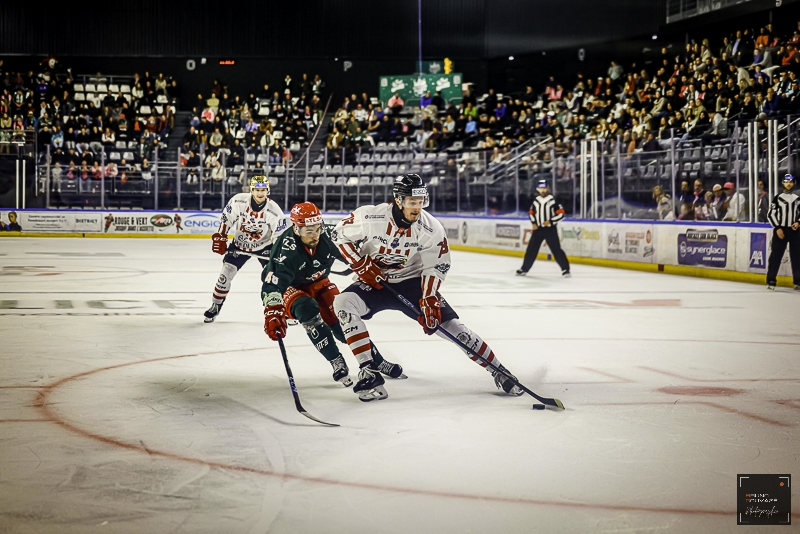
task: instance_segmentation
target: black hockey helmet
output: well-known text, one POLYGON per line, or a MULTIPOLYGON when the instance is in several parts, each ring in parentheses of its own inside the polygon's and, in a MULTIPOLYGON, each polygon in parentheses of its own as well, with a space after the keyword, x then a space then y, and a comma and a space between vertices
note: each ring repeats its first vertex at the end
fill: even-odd
POLYGON ((394 182, 392 191, 395 199, 400 199, 402 204, 402 198, 409 196, 419 196, 424 197, 423 208, 429 206, 429 197, 427 187, 422 179, 418 174, 412 173, 398 175, 394 182))

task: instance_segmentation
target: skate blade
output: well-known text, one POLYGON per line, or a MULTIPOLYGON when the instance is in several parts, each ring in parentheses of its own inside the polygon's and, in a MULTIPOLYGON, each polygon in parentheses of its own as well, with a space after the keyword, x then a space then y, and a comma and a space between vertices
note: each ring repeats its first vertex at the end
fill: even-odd
POLYGON ((357 393, 359 399, 363 402, 370 402, 376 400, 382 400, 388 398, 388 394, 383 386, 378 386, 374 388, 369 390, 365 390, 357 393))
POLYGON ((210 318, 206 317, 205 319, 204 317, 204 323, 213 323, 215 318, 210 318))
POLYGON ((353 383, 349 376, 346 376, 336 381, 339 383, 348 388, 352 387, 353 383))

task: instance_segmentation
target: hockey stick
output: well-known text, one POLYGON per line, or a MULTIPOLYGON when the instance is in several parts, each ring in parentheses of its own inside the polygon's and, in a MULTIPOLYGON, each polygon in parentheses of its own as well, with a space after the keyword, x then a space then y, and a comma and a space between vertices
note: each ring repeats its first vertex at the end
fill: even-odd
POLYGON ((278 342, 289 381, 296 407, 299 413, 312 420, 321 424, 333 427, 338 427, 338 424, 328 423, 321 420, 312 415, 305 410, 301 403, 294 380, 293 375, 288 360, 287 354, 283 343, 283 339, 279 337, 278 342))
MULTIPOLYGON (((467 346, 454 336, 439 325, 436 330, 442 334, 461 348, 487 365, 493 370, 502 374, 514 383, 518 387, 533 397, 544 405, 560 409, 565 409, 563 404, 559 399, 542 397, 538 395, 523 385, 514 377, 509 373, 490 362, 474 350, 467 346)), ((391 293, 396 296, 399 300, 413 311, 419 315, 423 315, 418 307, 407 299, 384 281, 383 286, 391 293)))
MULTIPOLYGON (((265 259, 269 259, 268 255, 266 256, 254 253, 237 250, 233 254, 239 255, 243 255, 252 257, 257 258, 265 259)), ((331 274, 343 276, 348 276, 353 273, 352 269, 346 268, 345 270, 339 271, 331 270, 331 274)))

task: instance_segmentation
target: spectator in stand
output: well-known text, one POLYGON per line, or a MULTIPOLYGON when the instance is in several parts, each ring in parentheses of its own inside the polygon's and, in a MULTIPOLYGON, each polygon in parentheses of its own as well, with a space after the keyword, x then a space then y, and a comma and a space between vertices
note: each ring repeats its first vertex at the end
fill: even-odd
POLYGON ((163 73, 159 73, 158 77, 154 80, 154 86, 156 94, 160 94, 166 96, 167 94, 168 80, 165 78, 163 73))
POLYGON ((692 198, 692 204, 695 206, 701 206, 705 201, 705 193, 702 180, 698 178, 694 182, 694 186, 692 198))
POLYGON ((100 167, 100 162, 95 160, 90 170, 90 177, 95 180, 101 180, 104 174, 104 169, 100 167))
POLYGON ((726 204, 726 197, 725 192, 720 184, 715 184, 712 188, 712 209, 713 217, 708 220, 722 220, 725 215, 727 209, 726 204))
POLYGON ((431 105, 435 107, 438 111, 445 110, 445 102, 442 96, 440 91, 436 91, 432 98, 431 105))
MULTIPOLYGON (((115 162, 111 161, 105 166, 104 172, 105 176, 109 178, 113 178, 117 176, 119 171, 115 162)), ((94 173, 94 168, 93 171, 94 173)))
POLYGON ((674 214, 672 202, 669 196, 664 192, 662 187, 657 185, 652 189, 652 197, 656 203, 656 211, 660 220, 674 220, 675 216, 674 214))
POLYGON ((726 198, 725 207, 725 212, 722 217, 722 220, 729 221, 740 221, 744 219, 746 202, 745 196, 736 191, 736 185, 732 182, 726 182, 724 185, 724 189, 726 198))
POLYGON ((223 140, 223 136, 219 128, 215 128, 213 133, 209 139, 209 152, 217 152, 220 148, 222 144, 223 140))
POLYGON ((61 188, 61 184, 63 171, 60 162, 56 161, 53 166, 51 170, 51 186, 54 191, 60 192, 61 188))
POLYGON ((321 98, 322 90, 325 84, 319 75, 316 74, 312 83, 312 88, 313 94, 321 98))
POLYGON ((758 194, 757 203, 757 222, 767 222, 767 217, 770 203, 765 186, 764 180, 759 179, 757 183, 757 190, 758 194))
POLYGON ((643 152, 652 152, 661 151, 662 149, 660 145, 656 139, 655 140, 655 136, 652 132, 648 132, 646 140, 642 147, 643 152))
POLYGON ((2 129, 0 132, 0 154, 10 154, 11 138, 11 134, 7 129, 2 129))
POLYGON ((387 103, 387 107, 391 113, 395 114, 395 115, 399 114, 402 110, 404 106, 404 102, 400 96, 399 93, 395 93, 389 100, 387 103))
POLYGON ((428 89, 420 98, 420 107, 424 109, 431 105, 433 99, 432 98, 430 91, 428 89))
POLYGON ((115 145, 116 137, 114 133, 110 127, 106 127, 102 135, 101 142, 103 146, 113 147, 115 145))
POLYGON ((689 202, 681 203, 680 210, 680 214, 677 218, 677 220, 695 220, 695 208, 693 204, 689 202))

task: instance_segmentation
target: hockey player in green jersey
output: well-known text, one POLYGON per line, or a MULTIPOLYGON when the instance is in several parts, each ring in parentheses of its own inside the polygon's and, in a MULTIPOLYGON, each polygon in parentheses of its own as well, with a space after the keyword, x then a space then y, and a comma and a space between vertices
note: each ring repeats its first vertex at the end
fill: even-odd
MULTIPOLYGON (((273 245, 268 263, 262 273, 262 299, 265 309, 265 331, 272 340, 285 337, 287 326, 287 318, 295 319, 303 325, 311 342, 333 367, 333 379, 347 387, 352 385, 347 365, 339 350, 335 340, 345 343, 345 335, 333 309, 333 299, 339 292, 337 286, 328 279, 334 260, 343 261, 340 253, 330 236, 330 229, 325 226, 319 209, 310 201, 294 205, 290 214, 293 227, 282 234, 273 245)), ((375 369, 392 378, 405 378, 400 365, 388 362, 371 346, 375 369)))

